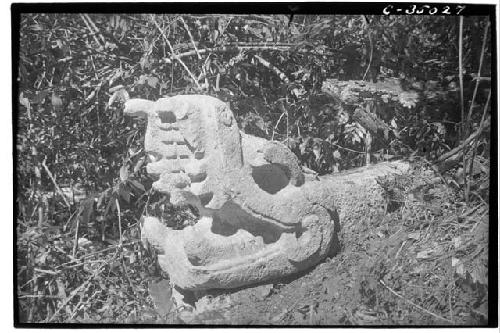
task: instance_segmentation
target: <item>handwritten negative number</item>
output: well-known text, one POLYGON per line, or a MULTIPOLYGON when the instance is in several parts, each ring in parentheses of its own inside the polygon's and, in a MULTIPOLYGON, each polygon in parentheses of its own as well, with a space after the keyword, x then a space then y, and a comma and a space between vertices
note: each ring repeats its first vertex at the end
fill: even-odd
MULTIPOLYGON (((417 7, 417 5, 412 5, 407 9, 403 12, 409 15, 417 14, 418 15, 424 14, 426 13, 430 15, 434 15, 439 12, 439 8, 435 7, 432 7, 428 5, 424 5, 417 7)), ((395 10, 393 5, 387 5, 383 10, 383 14, 386 15, 400 13, 404 10, 402 8, 396 8, 395 10)), ((451 15, 452 14, 450 6, 444 6, 442 9, 441 14, 451 15)), ((456 15, 460 15, 460 14, 467 6, 457 5, 455 9, 456 9, 456 15)))

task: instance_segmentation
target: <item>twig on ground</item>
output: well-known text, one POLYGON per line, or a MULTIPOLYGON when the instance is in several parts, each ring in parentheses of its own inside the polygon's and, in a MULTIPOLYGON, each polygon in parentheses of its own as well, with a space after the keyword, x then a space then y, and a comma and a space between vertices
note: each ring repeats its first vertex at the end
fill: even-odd
POLYGON ((55 187, 58 193, 62 198, 67 207, 70 208, 71 206, 68 202, 64 194, 58 185, 54 177, 48 168, 45 162, 46 162, 46 158, 45 158, 42 163, 42 165, 44 169, 48 175, 55 187))
POLYGON ((487 319, 488 319, 488 315, 481 312, 477 310, 470 308, 471 311, 487 319))
POLYGON ((399 294, 391 288, 385 284, 383 280, 379 280, 379 281, 386 289, 399 298, 403 300, 409 304, 426 313, 436 318, 453 324, 454 322, 448 319, 431 312, 430 311, 425 309, 409 300, 405 298, 399 294))
MULTIPOLYGON (((75 309, 72 313, 69 319, 72 320, 77 313, 84 304, 83 300, 83 296, 75 307, 75 309)), ((97 290, 88 298, 87 299, 85 303, 87 304, 99 293, 101 293, 101 290, 97 290)))
POLYGON ((35 295, 21 295, 18 297, 19 299, 30 298, 42 298, 55 299, 59 299, 62 297, 55 295, 45 295, 37 294, 35 295))
POLYGON ((404 240, 401 245, 396 254, 394 260, 398 260, 397 259, 401 251, 405 244, 406 244, 407 240, 404 240))
POLYGON ((34 272, 35 271, 43 274, 56 275, 60 272, 50 271, 52 270, 47 270, 36 268, 34 268, 34 272))
POLYGON ((303 301, 303 299, 299 297, 292 305, 286 308, 284 313, 280 316, 280 321, 284 319, 290 312, 294 310, 297 305, 302 301, 303 301))

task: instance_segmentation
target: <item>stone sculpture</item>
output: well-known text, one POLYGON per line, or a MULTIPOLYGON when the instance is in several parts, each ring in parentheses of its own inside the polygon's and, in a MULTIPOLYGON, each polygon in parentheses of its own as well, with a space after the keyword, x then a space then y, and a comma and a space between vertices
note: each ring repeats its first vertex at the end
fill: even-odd
POLYGON ((171 203, 175 205, 190 204, 198 209, 200 217, 196 224, 180 230, 172 230, 153 217, 144 217, 142 229, 143 238, 160 250, 159 263, 169 275, 172 284, 185 290, 198 291, 222 288, 234 288, 280 278, 309 268, 321 261, 338 241, 336 235, 340 226, 329 187, 318 181, 305 179, 295 155, 285 145, 241 133, 228 105, 213 97, 201 95, 182 95, 154 101, 131 99, 125 105, 125 114, 147 118, 145 148, 150 157, 147 172, 157 178, 153 185, 154 190, 169 194, 171 203))

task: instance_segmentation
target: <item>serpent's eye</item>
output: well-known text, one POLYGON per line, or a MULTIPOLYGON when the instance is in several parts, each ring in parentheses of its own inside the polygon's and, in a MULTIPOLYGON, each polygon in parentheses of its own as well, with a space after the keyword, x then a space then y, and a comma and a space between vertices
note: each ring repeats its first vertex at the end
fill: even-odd
POLYGON ((177 119, 175 114, 173 113, 175 112, 167 111, 159 111, 158 114, 160 118, 162 123, 175 123, 177 119))

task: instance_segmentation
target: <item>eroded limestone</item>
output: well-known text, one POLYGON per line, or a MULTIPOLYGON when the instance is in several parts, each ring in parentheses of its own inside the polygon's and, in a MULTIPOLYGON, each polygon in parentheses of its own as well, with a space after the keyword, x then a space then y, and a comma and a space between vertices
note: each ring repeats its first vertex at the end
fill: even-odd
POLYGON ((234 116, 226 104, 213 97, 201 95, 187 95, 161 99, 155 102, 133 99, 127 102, 125 108, 125 114, 148 118, 145 147, 151 161, 147 166, 147 172, 158 178, 153 184, 154 189, 170 195, 170 201, 175 205, 190 204, 197 208, 201 217, 195 225, 179 230, 169 228, 153 217, 145 217, 142 229, 143 238, 160 249, 159 261, 162 268, 168 273, 173 284, 183 289, 196 291, 217 288, 233 288, 275 279, 304 270, 318 263, 327 255, 336 239, 335 235, 339 228, 338 216, 332 201, 331 188, 318 181, 306 181, 295 155, 283 144, 240 133, 234 116))

